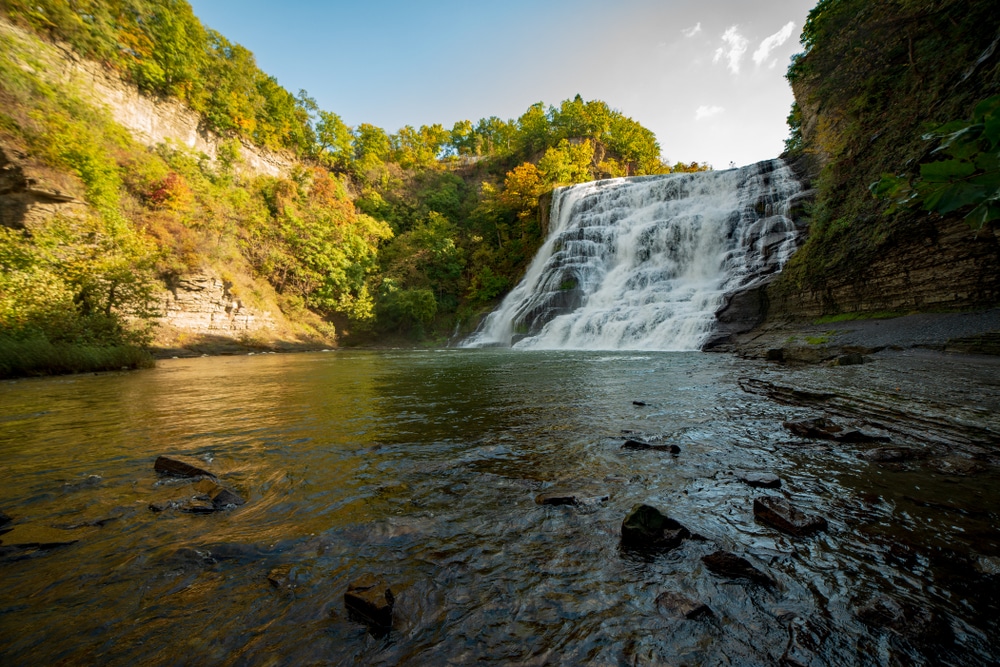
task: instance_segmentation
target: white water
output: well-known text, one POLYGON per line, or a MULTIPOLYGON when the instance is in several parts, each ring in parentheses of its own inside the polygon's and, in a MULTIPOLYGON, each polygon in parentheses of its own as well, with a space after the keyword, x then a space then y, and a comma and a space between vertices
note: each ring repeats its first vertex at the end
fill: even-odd
POLYGON ((523 279, 465 343, 464 347, 509 346, 537 349, 589 349, 698 350, 712 334, 716 314, 728 293, 753 284, 779 270, 794 250, 798 233, 787 213, 789 200, 802 189, 785 162, 774 160, 727 171, 604 180, 560 189, 554 195, 549 234, 523 279))

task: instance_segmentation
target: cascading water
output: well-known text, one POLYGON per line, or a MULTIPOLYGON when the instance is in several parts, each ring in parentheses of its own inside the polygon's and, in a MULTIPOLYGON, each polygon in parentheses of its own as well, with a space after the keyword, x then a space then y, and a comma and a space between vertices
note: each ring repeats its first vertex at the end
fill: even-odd
POLYGON ((788 166, 779 159, 727 171, 613 179, 558 189, 553 200, 550 232, 523 279, 463 345, 467 347, 508 346, 538 349, 593 349, 698 350, 711 335, 716 314, 729 292, 750 286, 780 269, 796 247, 798 232, 788 213, 790 200, 803 189, 788 166))

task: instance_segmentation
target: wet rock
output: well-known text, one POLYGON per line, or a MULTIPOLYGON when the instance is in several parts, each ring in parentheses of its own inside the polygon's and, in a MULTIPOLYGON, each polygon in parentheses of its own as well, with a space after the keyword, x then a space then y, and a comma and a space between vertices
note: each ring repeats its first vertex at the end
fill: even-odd
POLYGON ((215 478, 215 475, 199 467, 181 460, 164 456, 159 456, 154 463, 154 470, 159 473, 172 476, 193 478, 194 477, 206 477, 215 478))
POLYGON ((827 521, 823 518, 818 516, 805 514, 796 508, 786 499, 773 496, 765 496, 754 499, 753 511, 756 519, 781 531, 799 537, 806 536, 827 529, 827 521))
POLYGON ((246 501, 239 495, 230 489, 213 483, 211 488, 202 492, 208 497, 216 509, 221 510, 244 505, 246 501))
POLYGON ((924 644, 937 643, 949 643, 953 638, 953 632, 948 621, 932 609, 907 603, 901 603, 887 596, 880 596, 858 610, 857 617, 864 623, 872 627, 887 629, 918 643, 924 644))
POLYGON ((838 442, 845 443, 863 444, 879 442, 889 442, 890 437, 868 434, 858 430, 852 430, 837 435, 833 438, 838 442))
POLYGON ((1000 577, 1000 557, 980 556, 976 559, 974 567, 980 573, 989 577, 1000 577))
POLYGON ((183 512, 195 514, 205 514, 212 513, 219 510, 208 496, 200 495, 191 498, 181 502, 177 508, 183 512))
POLYGON ((690 619, 694 619, 714 614, 709 607, 703 603, 673 592, 668 591, 660 594, 656 599, 657 606, 661 613, 668 616, 678 616, 690 619))
POLYGON ((738 475, 738 479, 752 487, 761 488, 780 488, 781 484, 781 480, 777 475, 770 473, 748 472, 743 472, 738 475))
POLYGON ((645 407, 647 405, 645 402, 636 400, 631 403, 635 406, 641 407, 645 407))
POLYGON ((765 356, 766 361, 784 362, 784 350, 780 348, 771 348, 766 351, 765 356))
POLYGON ((664 549, 668 550, 676 547, 686 538, 690 537, 690 532, 678 522, 662 514, 654 507, 643 504, 637 504, 631 510, 623 521, 621 529, 621 541, 623 545, 634 547, 664 549))
POLYGON ((579 501, 576 495, 561 493, 544 493, 536 496, 535 503, 542 505, 551 505, 555 506, 564 505, 577 505, 579 501))
POLYGON ((281 591, 292 591, 299 587, 305 579, 304 573, 301 566, 293 564, 281 564, 271 569, 267 576, 268 582, 275 588, 281 591))
POLYGON ((748 561, 731 553, 720 550, 702 557, 702 561, 709 570, 718 575, 734 578, 745 578, 765 586, 773 586, 777 583, 769 576, 756 568, 748 561))
POLYGON ((805 619, 793 617, 788 626, 789 639, 784 652, 779 660, 780 667, 810 667, 828 664, 817 656, 822 643, 829 633, 805 619))
POLYGON ((982 472, 985 468, 978 462, 971 459, 956 455, 951 455, 936 459, 931 459, 927 464, 938 472, 943 474, 955 476, 970 476, 982 472))
POLYGON ((681 450, 679 446, 675 444, 665 445, 657 445, 633 439, 627 439, 624 443, 621 448, 631 450, 644 450, 665 451, 674 454, 679 454, 681 450))
POLYGON ((366 574, 350 584, 344 596, 345 605, 350 615, 375 629, 383 630, 392 627, 392 613, 395 600, 393 593, 380 577, 370 574, 366 574))
POLYGON ((783 422, 783 426, 795 435, 804 438, 831 440, 835 439, 835 435, 843 430, 840 426, 825 418, 814 418, 816 419, 805 420, 794 422, 783 422))
POLYGON ((45 550, 73 544, 81 539, 79 532, 74 532, 43 526, 27 524, 15 525, 10 531, 0 535, 0 546, 21 549, 40 549, 45 550))
POLYGON ((1 511, 0 512, 0 526, 3 526, 13 521, 12 517, 1 511))
POLYGON ((922 450, 910 447, 878 447, 859 454, 859 457, 868 461, 882 463, 894 463, 910 461, 924 458, 925 454, 922 450))
POLYGON ((854 352, 842 355, 838 357, 833 361, 832 365, 837 366, 842 366, 859 365, 864 364, 866 360, 862 354, 854 352))

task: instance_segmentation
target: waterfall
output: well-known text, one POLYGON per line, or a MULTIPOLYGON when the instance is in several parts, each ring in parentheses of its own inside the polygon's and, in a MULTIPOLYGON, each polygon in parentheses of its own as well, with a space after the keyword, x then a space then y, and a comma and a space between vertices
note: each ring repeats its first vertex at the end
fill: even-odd
POLYGON ((798 232, 788 213, 790 199, 802 189, 789 167, 779 159, 725 171, 611 179, 561 188, 554 193, 549 234, 521 281, 463 345, 467 347, 510 346, 520 349, 697 350, 712 335, 716 314, 729 292, 751 286, 780 269, 796 247, 798 232))

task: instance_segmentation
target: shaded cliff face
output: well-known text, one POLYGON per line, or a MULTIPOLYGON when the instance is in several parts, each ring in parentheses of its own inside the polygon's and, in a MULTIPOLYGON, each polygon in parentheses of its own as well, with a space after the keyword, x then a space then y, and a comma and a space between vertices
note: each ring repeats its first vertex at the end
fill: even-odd
POLYGON ((770 290, 771 318, 808 317, 854 312, 980 309, 1000 303, 1000 240, 996 226, 975 233, 960 220, 964 211, 948 216, 911 211, 887 216, 886 203, 875 199, 867 189, 885 173, 914 173, 935 146, 920 137, 931 128, 948 121, 968 117, 977 101, 1000 91, 1000 32, 997 28, 995 3, 990 0, 872 3, 861 0, 822 0, 811 14, 802 36, 808 51, 789 73, 800 112, 803 152, 799 163, 816 189, 808 240, 770 290))

